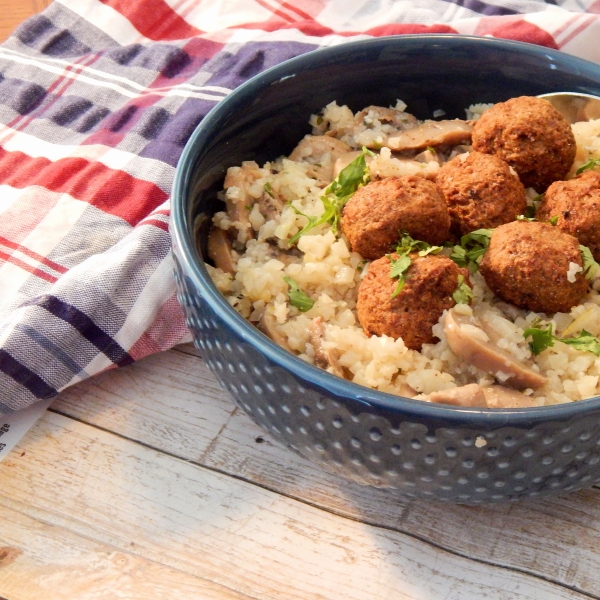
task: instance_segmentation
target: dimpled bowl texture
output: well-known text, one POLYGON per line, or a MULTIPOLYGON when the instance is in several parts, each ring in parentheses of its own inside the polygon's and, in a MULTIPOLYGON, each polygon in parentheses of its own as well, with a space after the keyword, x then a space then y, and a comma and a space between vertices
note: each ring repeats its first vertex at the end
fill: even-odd
POLYGON ((194 222, 209 223, 209 216, 222 207, 216 197, 227 168, 248 159, 261 163, 290 152, 305 134, 310 133, 309 116, 334 100, 356 111, 370 104, 389 106, 401 98, 418 118, 431 118, 434 110, 446 110, 446 118, 465 118, 464 108, 476 102, 500 102, 512 97, 566 90, 600 94, 600 66, 547 48, 498 39, 445 35, 409 35, 351 42, 305 54, 265 71, 234 91, 211 111, 192 134, 177 167, 173 190, 171 223, 178 297, 202 358, 234 400, 259 426, 294 451, 327 469, 362 484, 400 489, 410 497, 474 504, 547 496, 588 487, 600 481, 600 398, 551 407, 520 409, 471 409, 432 404, 374 391, 338 378, 308 364, 280 348, 237 314, 213 285, 203 263, 207 227, 194 228, 194 222))

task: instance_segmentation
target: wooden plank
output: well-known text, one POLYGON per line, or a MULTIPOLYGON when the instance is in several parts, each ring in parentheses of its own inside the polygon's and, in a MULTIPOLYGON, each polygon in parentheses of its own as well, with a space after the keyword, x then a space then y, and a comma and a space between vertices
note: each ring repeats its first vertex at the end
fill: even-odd
POLYGON ((52 0, 0 0, 0 43, 6 40, 18 25, 27 18, 40 12, 51 4, 52 0))
MULTIPOLYGON (((16 600, 12 592, 25 585, 46 591, 50 598, 57 582, 52 578, 62 558, 55 545, 65 540, 65 551, 88 566, 82 578, 74 571, 72 584, 86 590, 84 598, 117 597, 122 577, 134 586, 136 582, 127 578, 134 543, 136 560, 143 559, 140 580, 150 561, 250 597, 288 600, 392 598, 402 600, 484 598, 491 600, 578 599, 589 597, 514 570, 499 569, 448 553, 415 538, 340 517, 270 491, 156 451, 50 412, 31 430, 18 449, 1 464, 0 520, 9 524, 16 512, 36 522, 35 528, 24 521, 0 532, 0 546, 11 548, 0 582, 0 594, 16 600), (123 561, 125 566, 113 584, 100 574, 93 578, 94 559, 103 549, 81 550, 82 538, 112 549, 100 566, 108 570, 107 561, 123 561), (44 542, 53 553, 31 550, 42 547, 40 529, 52 540, 44 542), (77 536, 78 548, 73 549, 73 536, 77 536)), ((174 576, 168 597, 180 598, 178 579, 174 576)), ((146 588, 147 597, 164 598, 157 591, 146 588)), ((67 577, 67 563, 57 571, 67 577)))
POLYGON ((167 567, 137 555, 135 542, 131 542, 125 550, 118 550, 113 547, 79 535, 66 528, 44 522, 3 506, 0 510, 2 522, 0 537, 0 594, 11 600, 38 600, 50 598, 54 600, 96 600, 100 598, 124 598, 128 600, 171 599, 175 589, 177 600, 248 600, 248 596, 237 593, 222 586, 193 575, 167 567))
POLYGON ((600 547, 600 495, 593 489, 550 500, 475 507, 469 507, 428 502, 409 501, 396 491, 361 486, 329 474, 281 446, 249 420, 244 413, 236 409, 192 349, 186 348, 149 358, 119 372, 104 375, 66 391, 54 405, 56 409, 93 424, 184 458, 326 509, 330 512, 411 535, 476 560, 523 570, 597 596, 600 585, 600 560, 596 549, 600 547))

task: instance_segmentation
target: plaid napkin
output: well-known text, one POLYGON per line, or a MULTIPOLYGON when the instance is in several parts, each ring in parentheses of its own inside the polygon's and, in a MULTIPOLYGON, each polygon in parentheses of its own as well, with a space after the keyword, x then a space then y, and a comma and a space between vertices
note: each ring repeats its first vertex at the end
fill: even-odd
POLYGON ((208 111, 242 82, 280 61, 322 47, 374 36, 440 32, 496 36, 543 45, 600 62, 600 0, 419 0, 407 1, 380 0, 58 0, 42 13, 25 21, 0 48, 0 413, 8 413, 51 398, 78 381, 190 340, 175 294, 168 233, 169 195, 175 167, 188 137, 208 111))

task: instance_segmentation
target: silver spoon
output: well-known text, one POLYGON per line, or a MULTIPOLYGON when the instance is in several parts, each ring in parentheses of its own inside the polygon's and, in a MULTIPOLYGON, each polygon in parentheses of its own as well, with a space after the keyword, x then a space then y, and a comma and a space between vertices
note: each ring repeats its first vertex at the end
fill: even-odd
POLYGON ((554 93, 542 94, 538 96, 551 102, 556 109, 568 120, 570 124, 582 121, 587 121, 600 118, 600 97, 588 94, 569 92, 556 92, 554 93))

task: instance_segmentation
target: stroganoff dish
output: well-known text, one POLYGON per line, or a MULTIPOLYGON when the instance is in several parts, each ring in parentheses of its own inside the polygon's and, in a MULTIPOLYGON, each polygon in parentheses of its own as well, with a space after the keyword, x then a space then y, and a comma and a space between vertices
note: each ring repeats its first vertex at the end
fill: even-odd
POLYGON ((600 171, 600 120, 571 125, 545 100, 521 96, 495 105, 472 105, 463 119, 444 120, 440 113, 425 121, 418 121, 401 101, 390 107, 369 106, 357 112, 333 102, 309 119, 312 130, 290 154, 262 165, 249 161, 228 170, 221 196, 226 209, 214 215, 208 246, 210 276, 232 306, 278 344, 308 362, 355 383, 397 395, 453 405, 504 408, 550 405, 584 399, 600 393, 600 268, 600 171))

